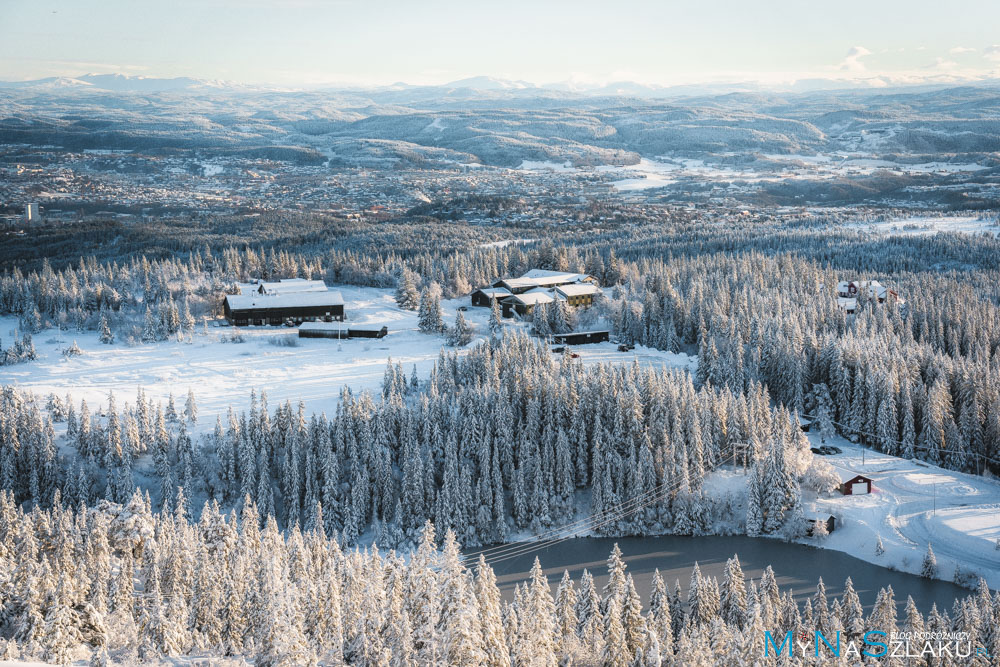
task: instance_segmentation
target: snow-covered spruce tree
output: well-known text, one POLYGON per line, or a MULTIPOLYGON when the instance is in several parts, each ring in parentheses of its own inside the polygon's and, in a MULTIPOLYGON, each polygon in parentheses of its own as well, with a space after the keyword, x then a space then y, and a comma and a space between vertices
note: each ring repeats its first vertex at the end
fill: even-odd
POLYGON ((415 273, 406 268, 400 270, 397 280, 395 299, 398 306, 406 310, 417 310, 420 304, 421 298, 417 289, 417 277, 415 273))
POLYGON ((114 341, 114 335, 112 332, 109 319, 106 313, 102 313, 101 316, 99 326, 99 339, 101 343, 108 344, 112 344, 114 341))
POLYGON ((929 542, 922 563, 920 573, 922 577, 929 578, 936 578, 938 571, 937 559, 929 542))
POLYGON ((585 568, 581 579, 576 612, 577 624, 576 633, 581 643, 584 654, 594 659, 599 656, 604 645, 604 624, 601 609, 600 599, 592 576, 585 568))
POLYGON ((747 595, 744 576, 738 557, 734 556, 727 561, 725 575, 720 593, 720 607, 721 615, 731 627, 742 628, 747 620, 748 608, 747 595))
POLYGON ((546 303, 539 303, 534 308, 531 314, 532 327, 535 335, 543 339, 550 336, 553 333, 550 321, 550 304, 546 303))
POLYGON ((490 308, 489 329, 491 338, 498 338, 502 336, 503 330, 503 323, 498 299, 492 299, 490 308))
POLYGON ((440 302, 441 296, 441 291, 440 287, 437 283, 433 282, 424 288, 421 297, 418 312, 418 325, 421 331, 428 333, 438 333, 442 331, 444 327, 440 302))
POLYGON ((192 388, 189 388, 184 408, 184 416, 185 420, 192 424, 196 424, 198 412, 194 394, 192 388))
POLYGON ((509 640, 505 632, 499 590, 496 585, 496 577, 491 567, 487 564, 484 556, 480 554, 474 586, 475 599, 478 606, 480 626, 483 638, 483 649, 485 653, 485 664, 491 667, 510 667, 509 640))
POLYGON ((820 438, 823 443, 835 434, 832 417, 833 403, 829 389, 825 383, 821 383, 813 387, 815 396, 816 406, 815 421, 820 438))
POLYGON ((747 509, 745 526, 747 535, 754 536, 761 534, 764 526, 764 509, 767 497, 764 491, 764 483, 763 479, 764 469, 756 465, 751 470, 748 478, 747 493, 747 509))
POLYGON ((613 598, 609 600, 605 616, 604 646, 601 656, 601 664, 610 667, 628 667, 631 663, 632 657, 629 653, 621 617, 621 609, 617 600, 613 598))
POLYGON ((474 336, 474 330, 467 322, 462 312, 458 310, 453 327, 449 328, 447 334, 447 344, 453 347, 463 347, 469 344, 472 340, 474 336))
POLYGON ((185 333, 190 333, 194 330, 195 324, 195 320, 191 313, 188 297, 185 297, 183 303, 183 307, 181 315, 181 327, 185 333))

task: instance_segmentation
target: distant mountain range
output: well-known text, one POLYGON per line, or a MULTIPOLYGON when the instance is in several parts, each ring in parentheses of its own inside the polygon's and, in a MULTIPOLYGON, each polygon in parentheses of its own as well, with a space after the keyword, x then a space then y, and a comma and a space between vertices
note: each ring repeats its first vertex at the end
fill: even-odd
POLYGON ((744 93, 778 92, 791 93, 853 89, 886 91, 890 87, 909 91, 959 85, 1000 86, 1000 79, 963 79, 948 75, 929 77, 913 82, 878 76, 862 79, 802 79, 782 86, 746 81, 677 85, 668 86, 627 81, 594 84, 569 81, 541 84, 490 76, 476 76, 438 85, 414 85, 401 82, 387 86, 367 86, 331 85, 300 88, 285 86, 247 85, 227 81, 207 80, 189 77, 162 78, 121 74, 86 74, 73 77, 53 77, 24 81, 0 81, 0 89, 36 92, 108 91, 143 94, 191 91, 211 91, 226 92, 317 90, 384 93, 390 92, 414 94, 466 90, 504 97, 623 97, 645 99, 664 99, 744 93))
POLYGON ((189 77, 162 78, 116 74, 87 74, 75 77, 51 77, 33 80, 12 82, 4 81, 0 83, 0 88, 9 89, 43 90, 50 89, 62 92, 74 89, 122 92, 150 93, 212 88, 220 89, 227 88, 244 88, 235 84, 224 82, 203 80, 189 77))

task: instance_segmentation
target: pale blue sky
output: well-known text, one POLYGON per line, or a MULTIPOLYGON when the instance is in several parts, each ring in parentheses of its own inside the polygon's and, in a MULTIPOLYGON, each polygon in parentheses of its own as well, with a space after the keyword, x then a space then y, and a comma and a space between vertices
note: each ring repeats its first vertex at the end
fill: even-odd
POLYGON ((327 0, 0 0, 0 79, 17 80, 47 76, 118 72, 154 76, 191 76, 249 83, 326 84, 438 83, 483 74, 542 83, 573 79, 590 82, 626 79, 665 84, 736 80, 787 81, 804 78, 866 78, 883 75, 900 81, 930 78, 1000 75, 1000 0, 933 1, 921 0, 844 0, 820 3, 810 0, 672 1, 603 0, 486 2, 443 0, 379 1, 327 0))

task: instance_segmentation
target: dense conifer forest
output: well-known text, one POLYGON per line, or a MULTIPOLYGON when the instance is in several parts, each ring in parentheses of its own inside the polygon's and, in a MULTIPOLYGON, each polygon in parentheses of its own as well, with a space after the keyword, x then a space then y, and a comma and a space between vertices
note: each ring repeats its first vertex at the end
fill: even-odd
POLYGON ((332 244, 323 235, 277 246, 226 237, 189 239, 161 254, 95 252, 68 262, 60 241, 0 275, 0 313, 17 316, 17 333, 0 344, 2 364, 32 364, 33 336, 53 327, 129 347, 190 337, 204 316, 219 317, 224 297, 246 279, 295 277, 394 289, 400 306, 420 311, 421 330, 442 331, 439 301, 533 268, 588 273, 601 283, 605 294, 591 309, 539 308, 529 329, 506 330, 496 315, 484 342, 464 350, 472 331, 457 322, 431 371, 423 376, 389 360, 379 394, 343 389, 334 414, 312 414, 290 401, 272 406, 265 390, 251 394, 248 405, 206 424, 193 393, 159 404, 144 395, 110 394, 100 405, 6 386, 0 396, 0 555, 5 565, 0 627, 6 657, 132 661, 187 654, 254 655, 259 664, 613 664, 754 664, 763 627, 775 632, 817 627, 857 638, 867 627, 971 631, 982 645, 996 647, 999 604, 986 587, 950 610, 918 610, 911 602, 900 620, 889 588, 866 616, 849 586, 840 600, 828 601, 821 585, 804 609, 777 588, 772 574, 747 585, 735 556, 722 583, 695 572, 684 590, 657 577, 650 600, 641 601, 617 554, 608 561, 612 584, 598 592, 587 574, 577 583, 566 577, 553 597, 537 566, 509 604, 501 600, 490 565, 459 552, 585 521, 594 535, 737 534, 800 537, 805 529, 800 490, 828 493, 841 482, 830 466, 811 453, 802 425, 900 457, 985 476, 1000 473, 1000 243, 992 234, 872 237, 828 219, 714 224, 680 213, 669 225, 582 228, 572 243, 560 228, 530 231, 532 242, 488 245, 494 239, 526 230, 478 230, 449 223, 341 229, 332 244), (582 365, 569 355, 555 356, 539 335, 585 328, 605 324, 617 341, 698 356, 696 374, 627 364, 582 365), (862 299, 851 316, 836 306, 837 281, 875 278, 906 301, 862 299), (727 465, 746 468, 745 487, 733 493, 706 493, 705 476, 727 465))

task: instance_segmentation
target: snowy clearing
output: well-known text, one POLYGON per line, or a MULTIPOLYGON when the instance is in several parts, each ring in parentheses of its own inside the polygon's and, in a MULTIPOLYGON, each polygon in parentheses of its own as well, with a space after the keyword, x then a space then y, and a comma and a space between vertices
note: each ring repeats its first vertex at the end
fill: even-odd
MULTIPOLYGON (((382 339, 298 339, 296 327, 240 327, 245 343, 225 343, 236 330, 232 327, 198 325, 190 342, 169 341, 131 346, 119 341, 109 346, 100 343, 96 332, 44 330, 33 337, 38 358, 31 362, 0 368, 0 385, 14 385, 42 396, 70 394, 75 402, 85 399, 92 409, 107 402, 109 393, 114 392, 120 401, 132 401, 140 385, 152 400, 165 402, 172 392, 179 401, 193 388, 200 413, 199 431, 213 428, 216 415, 224 415, 228 407, 247 409, 251 389, 267 392, 269 404, 304 401, 307 413, 334 413, 342 387, 379 393, 387 361, 400 362, 408 377, 415 365, 420 378, 426 378, 445 347, 444 336, 419 332, 416 313, 397 307, 393 290, 337 285, 346 302, 347 325, 387 325, 390 334, 382 339), (61 352, 76 341, 84 354, 67 360, 61 352), (294 338, 294 346, 277 345, 280 339, 294 338)), ((697 358, 637 346, 633 352, 619 352, 613 343, 570 347, 584 364, 633 362, 659 367, 679 367, 694 371, 697 358)), ((445 324, 453 324, 458 307, 466 305, 465 318, 480 334, 465 350, 481 343, 488 329, 489 309, 469 306, 468 296, 442 302, 445 324)), ((0 336, 6 342, 13 340, 17 318, 0 317, 0 336)), ((508 320, 509 328, 528 326, 508 320)))
POLYGON ((626 167, 597 167, 598 171, 625 175, 626 177, 611 183, 616 190, 623 191, 641 190, 666 186, 675 182, 674 174, 683 168, 678 164, 650 160, 643 158, 637 165, 626 167))
POLYGON ((929 235, 941 232, 954 232, 976 234, 986 231, 996 235, 1000 234, 1000 223, 995 219, 986 219, 975 216, 933 217, 914 217, 882 222, 861 222, 847 225, 847 228, 866 230, 880 233, 896 235, 929 235))
MULTIPOLYGON (((939 578, 952 580, 957 565, 975 576, 984 576, 992 589, 1000 589, 1000 552, 995 548, 1000 535, 1000 482, 993 479, 946 470, 922 462, 903 459, 863 448, 838 437, 828 439, 827 443, 843 449, 843 454, 818 457, 832 465, 845 481, 861 473, 873 480, 873 493, 868 495, 821 497, 803 491, 805 514, 813 518, 832 514, 837 517, 836 531, 822 541, 806 540, 822 547, 846 552, 866 561, 890 568, 913 573, 919 572, 929 542, 937 558, 939 578), (880 535, 886 552, 876 557, 875 550, 880 535)), ((819 446, 819 436, 809 435, 812 446, 819 446)))
POLYGON ((568 161, 562 163, 551 161, 541 161, 523 160, 517 169, 523 171, 541 171, 574 172, 579 171, 568 161))

